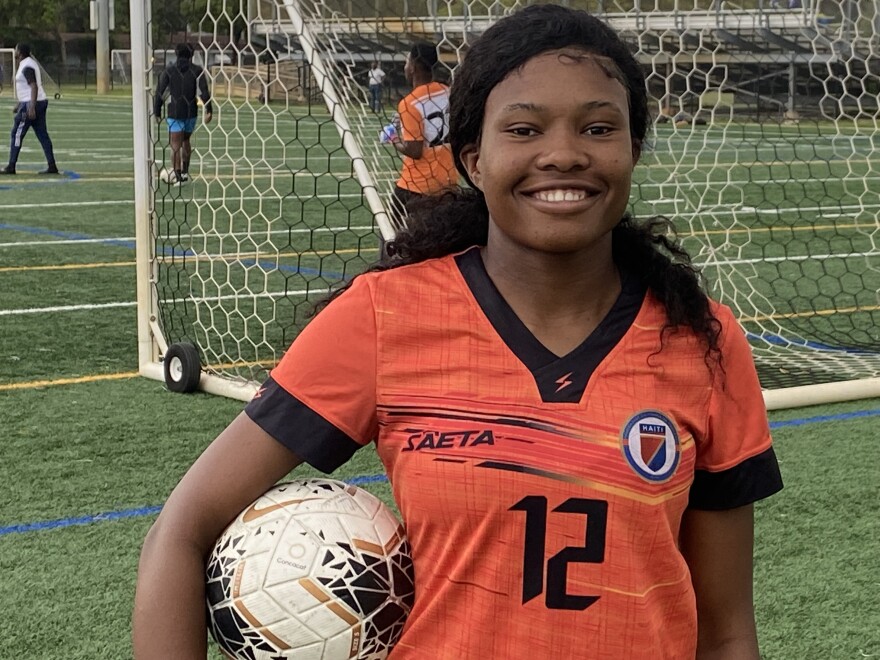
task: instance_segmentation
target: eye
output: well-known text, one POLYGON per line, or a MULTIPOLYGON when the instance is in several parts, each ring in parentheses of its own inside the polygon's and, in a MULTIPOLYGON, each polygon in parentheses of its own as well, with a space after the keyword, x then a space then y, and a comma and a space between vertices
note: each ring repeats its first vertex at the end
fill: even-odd
POLYGON ((588 135, 599 136, 606 135, 612 132, 615 129, 611 126, 605 125, 592 125, 585 128, 583 132, 588 135))
POLYGON ((516 136, 523 137, 530 137, 537 134, 537 130, 531 127, 527 126, 514 126, 507 129, 506 132, 516 136))

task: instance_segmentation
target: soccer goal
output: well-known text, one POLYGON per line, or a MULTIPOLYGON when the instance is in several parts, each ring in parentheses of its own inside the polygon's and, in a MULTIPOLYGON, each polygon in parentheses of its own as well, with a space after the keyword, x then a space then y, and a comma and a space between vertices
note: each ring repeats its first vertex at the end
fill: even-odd
MULTIPOLYGON (((378 234, 390 239, 396 230, 386 209, 399 164, 395 151, 378 137, 407 88, 402 71, 405 54, 416 40, 438 43, 441 55, 438 76, 450 78, 470 42, 502 14, 525 3, 431 0, 426 3, 387 1, 209 0, 196 39, 212 83, 215 123, 197 128, 190 184, 175 187, 159 179, 171 156, 164 128, 149 115, 156 77, 148 54, 172 44, 155 44, 141 3, 131 1, 140 370, 180 391, 195 387, 247 400, 309 317, 312 304, 378 258, 378 234), (387 72, 382 111, 375 115, 369 105, 367 71, 374 60, 387 72)), ((750 339, 769 408, 777 408, 880 395, 880 143, 877 62, 880 17, 864 3, 839 3, 840 15, 823 15, 808 4, 799 9, 733 8, 706 0, 622 1, 609 14, 598 1, 567 3, 597 13, 623 34, 644 67, 656 123, 635 176, 633 211, 637 216, 668 215, 701 267, 713 295, 734 308, 750 339)))
POLYGON ((131 49, 113 49, 111 52, 111 83, 114 88, 131 85, 131 49))
POLYGON ((11 93, 14 98, 15 93, 13 85, 17 65, 14 48, 0 48, 0 94, 6 95, 11 93))

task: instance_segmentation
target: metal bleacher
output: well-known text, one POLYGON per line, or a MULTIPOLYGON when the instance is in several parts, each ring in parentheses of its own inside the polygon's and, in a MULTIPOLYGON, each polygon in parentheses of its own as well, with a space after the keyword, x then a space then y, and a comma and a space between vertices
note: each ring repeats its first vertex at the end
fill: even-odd
MULTIPOLYGON (((633 9, 626 11, 600 11, 577 2, 567 3, 594 11, 622 34, 642 63, 650 67, 654 74, 657 96, 681 95, 682 90, 675 88, 675 78, 687 78, 685 94, 699 78, 697 93, 706 89, 732 93, 753 106, 763 103, 765 111, 792 111, 799 105, 795 97, 810 96, 809 83, 817 77, 812 72, 839 66, 852 74, 849 79, 856 80, 880 72, 880 60, 871 54, 880 51, 876 44, 860 39, 848 22, 820 14, 811 1, 795 9, 768 8, 760 0, 755 8, 740 8, 718 0, 708 9, 693 8, 668 11, 641 11, 637 0, 633 9)), ((372 15, 352 17, 352 2, 322 2, 323 15, 306 20, 311 32, 336 44, 332 51, 365 65, 370 60, 401 61, 408 44, 425 39, 439 44, 443 61, 454 62, 472 39, 498 18, 498 6, 495 15, 481 5, 484 15, 383 16, 378 2, 372 15)), ((300 54, 294 26, 284 6, 273 0, 260 0, 251 35, 273 48, 300 54)))

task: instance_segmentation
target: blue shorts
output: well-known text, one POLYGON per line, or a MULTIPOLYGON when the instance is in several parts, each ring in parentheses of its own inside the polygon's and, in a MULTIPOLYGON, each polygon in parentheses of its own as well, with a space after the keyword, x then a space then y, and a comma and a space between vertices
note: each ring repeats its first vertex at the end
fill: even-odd
POLYGON ((190 134, 194 132, 196 126, 197 118, 182 119, 165 118, 168 126, 169 132, 182 132, 190 134))

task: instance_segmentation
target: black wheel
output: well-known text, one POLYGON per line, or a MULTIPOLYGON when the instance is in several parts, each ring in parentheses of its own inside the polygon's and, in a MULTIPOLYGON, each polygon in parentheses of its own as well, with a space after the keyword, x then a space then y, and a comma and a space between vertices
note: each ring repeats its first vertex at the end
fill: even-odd
POLYGON ((201 372, 200 356, 197 347, 191 343, 184 342, 170 345, 164 356, 163 363, 165 384, 170 391, 182 393, 188 393, 196 390, 199 383, 201 372))

